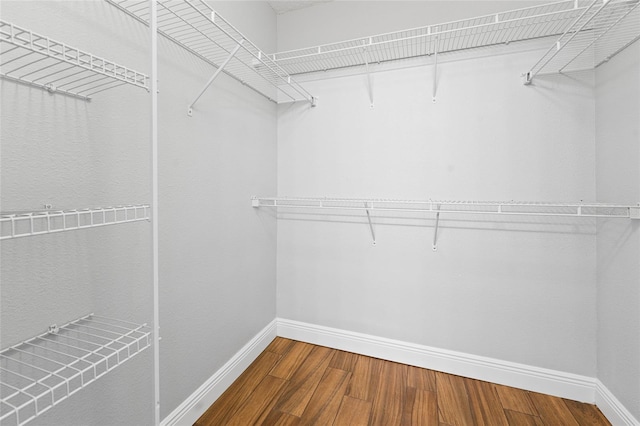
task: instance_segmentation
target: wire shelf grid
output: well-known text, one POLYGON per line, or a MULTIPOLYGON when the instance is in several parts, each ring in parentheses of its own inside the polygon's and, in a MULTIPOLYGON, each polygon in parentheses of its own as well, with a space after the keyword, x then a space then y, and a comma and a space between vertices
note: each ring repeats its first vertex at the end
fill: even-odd
POLYGON ((540 216, 596 217, 605 218, 623 218, 640 219, 640 205, 629 205, 594 203, 555 203, 507 201, 509 202, 489 201, 428 200, 357 199, 331 198, 300 198, 278 197, 253 197, 252 206, 257 208, 262 207, 291 209, 342 210, 410 212, 445 213, 505 215, 540 216))
MULTIPOLYGON (((230 23, 217 13, 203 0, 160 0, 157 6, 158 32, 218 69, 231 55, 236 46, 241 45, 241 47, 224 67, 223 72, 274 102, 279 102, 278 95, 282 95, 288 101, 308 101, 313 103, 313 96, 299 84, 283 69, 230 23)), ((135 0, 105 0, 147 25, 150 15, 145 1, 135 0)))
POLYGON ((378 63, 443 53, 454 52, 562 34, 565 29, 576 19, 586 7, 573 0, 569 0, 478 17, 395 32, 313 47, 276 53, 272 58, 292 75, 378 63))
POLYGON ((5 425, 23 425, 131 358, 151 345, 151 330, 146 324, 140 325, 120 320, 97 316, 91 314, 59 327, 50 325, 48 332, 1 351, 0 356, 0 401, 1 407, 0 424, 5 425))
POLYGON ((8 22, 0 20, 0 75, 5 79, 22 83, 52 92, 62 93, 85 100, 90 100, 92 95, 123 85, 128 84, 148 90, 149 78, 144 74, 33 32, 8 22))
POLYGON ((150 205, 132 205, 66 210, 47 210, 43 211, 0 214, 0 240, 59 232, 131 222, 150 220, 150 205))
POLYGON ((614 56, 629 45, 640 38, 640 0, 592 0, 576 20, 572 24, 545 53, 527 74, 528 82, 537 75, 576 71, 596 68, 614 56))

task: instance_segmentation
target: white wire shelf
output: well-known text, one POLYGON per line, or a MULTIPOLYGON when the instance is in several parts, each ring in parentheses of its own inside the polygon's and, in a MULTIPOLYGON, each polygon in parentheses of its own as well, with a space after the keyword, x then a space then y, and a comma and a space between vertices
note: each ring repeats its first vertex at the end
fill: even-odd
MULTIPOLYGON (((159 0, 157 16, 159 33, 218 69, 223 68, 223 72, 233 78, 274 102, 289 101, 307 101, 314 104, 314 97, 299 84, 273 60, 249 40, 230 23, 217 13, 203 0, 159 0), (239 50, 233 55, 236 46, 240 46, 239 50), (229 57, 229 62, 224 64, 229 57)), ((147 25, 149 20, 148 2, 141 0, 105 0, 147 25)))
POLYGON ((149 220, 150 216, 150 205, 132 205, 66 210, 50 210, 31 212, 0 213, 0 240, 45 234, 124 223, 149 220))
POLYGON ((94 94, 127 84, 148 90, 148 77, 144 74, 38 34, 8 22, 0 20, 0 61, 1 67, 0 76, 5 79, 44 89, 53 93, 61 93, 89 101, 94 94))
POLYGON ((640 0, 590 0, 589 4, 527 74, 527 83, 531 81, 536 75, 558 73, 593 69, 603 64, 628 46, 640 38, 640 0))
POLYGON ((456 21, 345 41, 302 49, 275 53, 272 57, 280 66, 292 75, 393 61, 429 55, 460 51, 562 34, 571 23, 586 9, 576 1, 570 0, 456 21))
POLYGON ((532 202, 497 202, 487 201, 417 200, 363 199, 321 198, 253 197, 252 206, 257 208, 308 209, 320 210, 324 209, 333 210, 354 210, 372 212, 378 211, 389 212, 418 212, 441 213, 507 215, 538 216, 557 216, 587 218, 591 217, 640 219, 640 205, 627 205, 592 203, 554 203, 532 202))
POLYGON ((48 332, 1 351, 0 356, 0 423, 4 426, 23 425, 51 408, 150 346, 151 342, 151 331, 149 327, 90 314, 84 317, 59 327, 51 325, 48 332))

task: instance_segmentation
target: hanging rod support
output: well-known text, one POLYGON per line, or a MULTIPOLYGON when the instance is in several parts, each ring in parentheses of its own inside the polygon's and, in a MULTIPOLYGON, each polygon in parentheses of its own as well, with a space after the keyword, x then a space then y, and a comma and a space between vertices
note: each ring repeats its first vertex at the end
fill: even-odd
POLYGON ((436 211, 437 209, 435 227, 434 232, 433 243, 432 247, 433 251, 437 251, 437 238, 439 223, 440 211, 440 205, 437 205, 436 211))
POLYGON ((437 62, 438 54, 438 38, 436 35, 435 39, 434 54, 434 63, 433 80, 432 101, 434 103, 436 102, 437 82, 437 70, 438 60, 437 62))
POLYGON ((374 108, 374 104, 373 91, 370 72, 369 65, 370 60, 369 55, 369 54, 366 47, 364 47, 364 53, 365 65, 367 77, 367 84, 370 103, 370 108, 374 108))
POLYGON ((243 38, 235 47, 229 55, 222 64, 218 68, 195 99, 188 107, 188 115, 192 116, 193 112, 192 109, 193 107, 204 93, 211 85, 226 66, 229 62, 235 55, 242 45, 244 41, 243 38))
POLYGON ((373 241, 373 245, 376 245, 376 241, 375 234, 371 219, 368 203, 365 202, 364 204, 366 211, 368 221, 372 237, 373 241))

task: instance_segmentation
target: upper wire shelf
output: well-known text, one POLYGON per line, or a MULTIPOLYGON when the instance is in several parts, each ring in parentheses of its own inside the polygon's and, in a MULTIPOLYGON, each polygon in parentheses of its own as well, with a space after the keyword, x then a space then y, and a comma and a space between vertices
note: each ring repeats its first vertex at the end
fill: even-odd
POLYGON ((640 0, 592 0, 579 16, 547 51, 526 75, 529 84, 535 75, 576 71, 596 68, 607 61, 640 38, 640 0))
POLYGON ((490 46, 562 34, 565 30, 586 9, 578 1, 568 0, 468 19, 433 25, 319 46, 276 53, 271 56, 279 65, 292 75, 392 61, 490 46))
POLYGON ((150 214, 150 205, 133 205, 66 210, 48 210, 32 212, 0 213, 0 240, 29 236, 95 227, 138 221, 149 220, 150 214))
POLYGON ((562 203, 520 202, 510 201, 506 202, 484 201, 424 200, 359 199, 325 198, 255 197, 251 199, 253 207, 263 207, 297 209, 312 209, 380 211, 445 213, 508 215, 539 216, 596 217, 603 218, 621 218, 640 219, 640 205, 628 205, 593 203, 562 203))
MULTIPOLYGON (((200 58, 217 68, 224 68, 223 72, 259 93, 273 102, 281 102, 283 97, 287 101, 307 101, 314 104, 314 97, 299 84, 283 69, 232 25, 202 0, 159 0, 157 14, 158 32, 200 58), (240 46, 239 50, 233 53, 237 46, 240 46), (231 58, 226 65, 224 61, 231 58)), ((105 0, 147 25, 149 18, 148 2, 139 0, 105 0)))
POLYGON ((61 93, 86 100, 90 100, 92 95, 121 85, 128 84, 148 90, 149 77, 144 74, 33 32, 8 22, 0 20, 0 60, 1 68, 0 75, 5 79, 11 80, 44 89, 53 92, 61 93))
POLYGON ((59 327, 55 325, 50 326, 48 332, 1 351, 0 356, 0 425, 15 426, 23 425, 67 398, 148 347, 151 343, 149 327, 119 320, 102 317, 91 314, 59 327))

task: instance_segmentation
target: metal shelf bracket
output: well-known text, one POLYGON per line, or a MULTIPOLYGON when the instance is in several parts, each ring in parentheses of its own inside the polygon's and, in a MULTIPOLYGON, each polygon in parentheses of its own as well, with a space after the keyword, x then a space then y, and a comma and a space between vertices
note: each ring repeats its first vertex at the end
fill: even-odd
MULTIPOLYGON (((373 88, 372 87, 371 75, 369 67, 370 59, 369 54, 366 47, 363 48, 364 52, 363 54, 365 61, 365 65, 367 80, 367 85, 370 103, 370 108, 374 108, 373 88)), ((368 40, 371 41, 371 39, 368 40)), ((364 40, 363 43, 364 45, 364 40)))
POLYGON ((373 245, 376 245, 376 239, 374 230, 373 225, 371 219, 370 213, 369 206, 367 202, 365 202, 364 205, 366 212, 370 230, 372 237, 373 241, 373 245))
POLYGON ((629 209, 629 215, 630 219, 640 220, 640 204, 637 205, 639 206, 631 207, 629 209))
POLYGON ((235 55, 243 44, 244 40, 243 38, 235 47, 209 80, 204 87, 197 96, 190 104, 188 107, 187 115, 191 117, 193 113, 193 107, 204 93, 211 85, 229 62, 235 55))
POLYGON ((438 60, 437 62, 438 56, 438 38, 436 35, 435 39, 434 48, 434 63, 433 80, 432 101, 434 103, 436 102, 437 84, 437 70, 438 60))
POLYGON ((436 221, 435 224, 433 242, 432 247, 433 251, 437 251, 437 239, 439 223, 440 213, 440 205, 437 205, 436 221))

